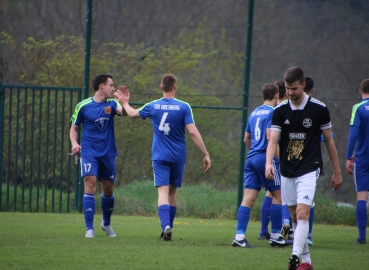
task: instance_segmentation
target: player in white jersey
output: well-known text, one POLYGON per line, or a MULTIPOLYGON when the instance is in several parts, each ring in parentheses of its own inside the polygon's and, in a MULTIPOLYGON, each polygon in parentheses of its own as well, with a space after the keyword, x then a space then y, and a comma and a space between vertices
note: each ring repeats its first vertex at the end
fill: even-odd
POLYGON ((211 168, 211 162, 210 157, 200 134, 195 124, 191 108, 189 104, 175 98, 177 90, 177 78, 171 74, 167 74, 162 77, 160 88, 163 93, 163 97, 159 99, 146 104, 141 108, 135 109, 129 106, 130 92, 122 85, 114 95, 123 106, 128 115, 132 118, 136 118, 140 117, 143 119, 150 118, 154 132, 152 146, 152 162, 154 177, 154 184, 158 192, 158 215, 161 222, 162 232, 160 238, 165 241, 171 241, 173 224, 176 213, 177 205, 176 193, 177 189, 181 187, 186 157, 186 151, 185 130, 187 129, 192 139, 204 156, 203 162, 204 170, 207 171, 211 168))

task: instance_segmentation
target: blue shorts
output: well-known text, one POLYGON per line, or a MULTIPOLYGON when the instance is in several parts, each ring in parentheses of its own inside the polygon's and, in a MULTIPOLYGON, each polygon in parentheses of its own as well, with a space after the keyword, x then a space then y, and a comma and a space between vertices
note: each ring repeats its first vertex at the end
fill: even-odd
POLYGON ((182 183, 183 176, 184 170, 184 163, 177 163, 157 160, 153 160, 152 163, 154 178, 154 187, 172 185, 178 188, 181 187, 182 183))
POLYGON ((81 169, 81 173, 82 177, 87 176, 96 176, 98 180, 102 179, 107 180, 114 182, 115 181, 116 173, 116 166, 115 157, 103 158, 81 157, 80 159, 81 169))
POLYGON ((274 177, 274 180, 269 180, 265 177, 265 173, 266 153, 261 153, 255 155, 250 158, 247 158, 245 167, 244 172, 244 189, 251 189, 260 191, 262 187, 271 192, 273 192, 280 189, 280 168, 278 159, 273 159, 273 166, 277 172, 274 177))
POLYGON ((356 192, 367 191, 369 191, 369 163, 367 159, 366 160, 362 159, 355 158, 354 169, 354 177, 356 192))

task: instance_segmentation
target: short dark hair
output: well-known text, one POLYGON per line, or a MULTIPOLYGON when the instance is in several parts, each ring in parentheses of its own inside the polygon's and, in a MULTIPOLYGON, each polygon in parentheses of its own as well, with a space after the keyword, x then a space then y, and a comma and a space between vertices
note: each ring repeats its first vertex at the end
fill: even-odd
POLYGON ((287 83, 293 83, 297 81, 301 84, 305 81, 305 78, 303 70, 300 67, 296 66, 288 69, 287 70, 284 75, 284 81, 287 83))
POLYGON ((278 92, 279 90, 277 85, 273 83, 266 83, 262 88, 263 101, 264 100, 273 100, 275 96, 278 92))
POLYGON ((175 83, 176 85, 177 79, 174 75, 170 74, 166 74, 162 77, 161 81, 161 85, 164 92, 170 92, 173 90, 175 83))
POLYGON ((305 80, 306 84, 304 90, 305 93, 310 94, 311 91, 314 87, 314 81, 311 77, 307 76, 306 75, 305 80))
POLYGON ((279 90, 279 99, 283 99, 285 95, 286 91, 285 84, 284 80, 281 80, 275 83, 278 86, 279 90))
POLYGON ((363 93, 368 94, 369 94, 369 79, 366 79, 362 81, 361 84, 361 89, 363 93))
POLYGON ((109 78, 113 79, 113 76, 109 74, 105 73, 101 73, 101 74, 96 75, 92 81, 93 88, 95 91, 99 90, 99 87, 101 83, 106 84, 106 83, 108 79, 109 78))

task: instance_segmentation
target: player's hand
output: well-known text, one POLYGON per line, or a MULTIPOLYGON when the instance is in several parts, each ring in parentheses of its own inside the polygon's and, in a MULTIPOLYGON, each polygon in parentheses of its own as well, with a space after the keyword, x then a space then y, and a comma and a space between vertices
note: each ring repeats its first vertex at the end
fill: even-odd
POLYGON ((337 190, 342 186, 342 182, 343 182, 341 173, 337 174, 333 174, 332 178, 331 179, 331 186, 333 190, 333 191, 337 190))
POLYGON ((124 86, 120 86, 118 90, 119 91, 114 92, 114 97, 119 103, 123 104, 128 103, 130 98, 130 94, 129 89, 128 89, 124 86))
POLYGON ((352 168, 354 164, 353 158, 349 159, 351 160, 346 160, 346 172, 350 174, 353 174, 353 172, 352 168))
POLYGON ((265 177, 270 180, 274 180, 275 169, 274 168, 271 164, 268 164, 267 166, 266 164, 265 177))
POLYGON ((76 145, 72 145, 72 154, 75 155, 79 155, 80 153, 81 148, 83 148, 78 144, 74 144, 76 145))
POLYGON ((205 156, 204 159, 204 169, 206 173, 211 167, 211 163, 210 156, 205 156))

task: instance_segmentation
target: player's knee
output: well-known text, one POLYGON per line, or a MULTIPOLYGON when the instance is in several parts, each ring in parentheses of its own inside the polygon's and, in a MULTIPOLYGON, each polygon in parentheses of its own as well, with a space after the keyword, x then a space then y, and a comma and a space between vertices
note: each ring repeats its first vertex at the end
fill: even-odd
POLYGON ((309 220, 309 215, 310 211, 308 211, 305 209, 297 209, 296 212, 296 219, 299 220, 309 220))

